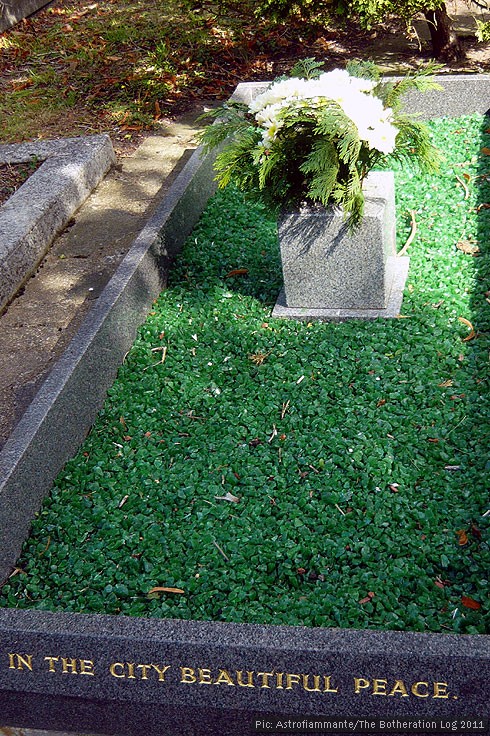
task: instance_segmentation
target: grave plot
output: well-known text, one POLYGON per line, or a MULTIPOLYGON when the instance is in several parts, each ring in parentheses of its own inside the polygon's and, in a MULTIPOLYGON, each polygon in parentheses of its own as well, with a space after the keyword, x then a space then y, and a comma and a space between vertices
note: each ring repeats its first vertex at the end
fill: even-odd
MULTIPOLYGON (((278 719, 285 721, 320 716, 327 717, 331 733, 349 729, 355 732, 354 726, 341 726, 341 718, 357 715, 373 724, 380 719, 390 723, 411 725, 392 725, 395 733, 407 728, 420 733, 440 727, 451 718, 461 731, 465 726, 457 719, 472 714, 471 728, 479 729, 480 720, 487 716, 489 661, 489 637, 475 634, 473 628, 463 635, 414 633, 387 631, 357 631, 344 628, 342 617, 334 629, 323 628, 321 622, 311 627, 268 625, 271 618, 264 609, 262 596, 256 596, 253 605, 256 621, 263 611, 263 623, 254 625, 233 623, 233 618, 227 623, 180 620, 157 620, 153 617, 161 611, 165 600, 183 600, 181 591, 187 581, 150 578, 155 581, 154 590, 144 590, 154 597, 146 600, 146 611, 152 618, 98 615, 94 616, 71 613, 49 613, 45 611, 20 611, 9 608, 0 612, 0 652, 1 712, 7 723, 50 728, 79 729, 105 733, 136 733, 142 728, 155 733, 161 732, 163 722, 168 733, 224 733, 231 732, 242 734, 271 730, 278 719)), ((167 299, 169 324, 176 343, 184 328, 178 319, 193 318, 197 327, 188 324, 190 348, 199 348, 199 336, 203 329, 196 311, 186 312, 190 302, 209 301, 212 295, 230 305, 229 318, 240 329, 243 319, 256 322, 256 335, 272 337, 260 307, 253 307, 254 315, 248 313, 257 288, 268 290, 270 285, 258 286, 246 281, 247 274, 226 272, 236 285, 234 289, 208 284, 209 293, 199 289, 199 258, 206 260, 205 254, 196 251, 196 262, 190 272, 191 279, 196 279, 195 288, 181 294, 182 310, 172 308, 167 296, 163 295, 163 304, 167 299)), ((120 336, 116 329, 120 319, 114 317, 102 335, 99 355, 92 353, 92 372, 88 368, 80 393, 76 393, 76 376, 71 377, 71 391, 64 397, 66 410, 72 401, 76 409, 63 424, 63 404, 59 404, 54 413, 65 430, 85 410, 88 418, 89 389, 94 388, 102 365, 109 366, 109 360, 104 364, 99 361, 110 341, 120 336)), ((185 205, 183 209, 166 210, 166 216, 152 222, 153 230, 147 230, 145 244, 162 253, 165 259, 169 254, 169 248, 175 246, 191 228, 188 209, 185 205), (173 231, 167 226, 173 221, 173 231)), ((4 487, 19 494, 22 490, 22 477, 29 488, 31 509, 35 506, 34 494, 41 495, 40 488, 33 490, 38 472, 43 483, 47 484, 48 469, 42 470, 47 453, 43 455, 39 438, 36 453, 24 461, 21 454, 17 454, 17 466, 11 476, 14 482, 4 487), (30 471, 26 465, 21 465, 29 459, 31 463, 30 471)), ((135 292, 133 283, 133 302, 126 312, 133 324, 137 321, 135 293, 149 305, 159 285, 158 273, 152 257, 142 258, 143 241, 141 238, 138 258, 133 252, 132 265, 139 261, 145 264, 146 283, 150 288, 135 292)), ((141 383, 152 382, 152 372, 169 369, 172 359, 169 344, 165 353, 165 335, 158 337, 165 329, 165 325, 156 334, 160 353, 155 351, 148 369, 146 361, 140 365, 141 383)), ((195 170, 191 176, 181 178, 173 203, 180 202, 191 180, 198 186, 187 200, 196 203, 195 191, 202 195, 200 207, 205 203, 204 186, 211 177, 201 168, 205 163, 194 160, 195 170)), ((430 306, 417 305, 422 314, 434 315, 431 323, 424 324, 420 314, 416 317, 418 329, 428 332, 435 330, 437 339, 447 339, 446 334, 440 333, 441 296, 436 292, 430 306)), ((287 436, 282 439, 277 426, 279 420, 271 418, 271 436, 246 443, 245 451, 261 453, 274 449, 277 455, 282 443, 287 443, 287 436)), ((125 533, 124 514, 130 515, 132 500, 128 493, 119 498, 118 489, 114 487, 114 508, 111 521, 104 513, 101 524, 117 522, 123 538, 125 533)), ((240 347, 256 359, 249 358, 251 369, 267 371, 274 361, 273 353, 268 355, 265 343, 256 350, 248 346, 249 337, 243 332, 240 347)), ((426 425, 421 437, 439 458, 448 477, 462 470, 443 456, 444 452, 439 446, 442 437, 428 434, 432 426, 426 425)), ((327 577, 329 572, 297 567, 290 572, 310 592, 311 600, 321 592, 322 579, 303 581, 302 577, 312 572, 327 577)), ((226 560, 228 549, 221 536, 208 546, 209 540, 201 539, 202 552, 211 545, 223 571, 233 571, 233 559, 226 560)), ((302 371, 291 377, 290 391, 313 391, 322 379, 302 371)), ((131 450, 131 430, 123 413, 124 424, 118 420, 118 430, 127 436, 118 439, 108 438, 108 442, 117 442, 121 447, 112 446, 115 457, 131 450)), ((9 522, 19 537, 19 525, 27 522, 22 521, 24 496, 18 494, 15 510, 4 503, 2 510, 10 514, 9 522)), ((464 325, 454 322, 461 332, 457 337, 462 353, 468 349, 463 361, 469 361, 475 370, 477 349, 473 350, 471 341, 481 339, 474 336, 464 344, 464 325)), ((386 507, 394 509, 402 497, 403 490, 393 482, 393 488, 387 487, 380 491, 386 507)), ((420 510, 420 519, 424 518, 423 496, 430 493, 430 479, 425 479, 422 467, 419 488, 421 497, 412 499, 413 506, 420 510), (420 487, 425 482, 425 490, 420 487)), ((150 340, 148 351, 140 340, 125 364, 126 372, 156 345, 150 340)), ((197 411, 190 415, 183 414, 180 418, 191 426, 180 433, 176 430, 176 442, 188 443, 192 425, 200 421, 197 411)), ((481 528, 461 530, 460 538, 455 540, 455 547, 478 544, 477 535, 481 528), (463 532, 474 539, 464 542, 463 532)), ((315 477, 323 470, 319 462, 311 462, 316 471, 305 465, 303 478, 295 478, 295 482, 310 483, 314 492, 315 477)), ((4 554, 5 569, 12 565, 15 546, 14 533, 6 528, 2 534, 11 545, 4 554)), ((364 599, 355 600, 358 610, 369 612, 375 604, 376 592, 368 588, 364 599)), ((55 420, 44 437, 51 450, 62 439, 55 420)), ((355 512, 348 509, 352 499, 336 498, 333 505, 340 518, 355 512)), ((219 401, 221 387, 214 379, 206 384, 206 397, 219 401)), ((182 548, 181 557, 199 554, 199 545, 195 546, 190 534, 186 532, 187 547, 182 548)), ((470 599, 477 605, 476 597, 466 595, 468 617, 485 613, 484 604, 479 608, 471 608, 470 599)), ((391 344, 387 344, 382 352, 384 362, 402 361, 401 353, 391 355, 391 344)), ((257 525, 258 547, 271 541, 266 527, 257 525)), ((227 504, 231 514, 238 513, 239 504, 228 498, 218 500, 213 498, 210 503, 227 504)), ((282 419, 289 421, 295 404, 285 399, 282 419)), ((447 578, 442 577, 433 584, 444 596, 447 592, 447 578)), ((187 380, 185 372, 174 370, 168 378, 175 382, 187 380)), ((42 560, 51 549, 46 538, 37 555, 42 560)), ((109 545, 99 550, 108 565, 111 559, 112 549, 109 545)), ((106 611, 114 601, 113 591, 106 590, 107 598, 101 609, 106 611)), ((472 513, 478 504, 467 487, 467 501, 472 513)), ((410 330, 409 315, 407 320, 400 320, 400 328, 407 337, 410 330)), ((437 242, 429 250, 428 257, 432 266, 436 260, 437 242)), ((187 613, 185 606, 177 603, 173 609, 175 617, 187 613)), ((456 422, 447 429, 452 430, 463 417, 458 407, 453 415, 456 422)), ((458 298, 462 305, 469 305, 470 295, 462 293, 458 298)), ((82 496, 91 504, 90 496, 98 491, 87 488, 82 496)), ((223 516, 220 534, 226 533, 225 511, 219 511, 223 516)), ((468 261, 459 260, 461 267, 465 272, 472 267, 468 261)), ((218 475, 216 495, 225 495, 218 475)), ((368 379, 377 387, 376 378, 382 376, 375 371, 368 379)), ((159 327, 157 320, 153 326, 150 321, 147 331, 151 333, 159 327)), ((433 389, 438 392, 454 388, 448 384, 433 389)), ((58 450, 58 463, 67 449, 66 445, 58 450)), ((8 584, 14 586, 21 575, 20 570, 8 584)), ((414 400, 425 391, 421 380, 419 392, 414 392, 414 400)), ((232 495, 240 497, 239 478, 232 495)), ((67 527, 59 539, 69 536, 74 532, 67 527)), ((276 353, 281 341, 279 334, 274 337, 276 353)), ((364 339, 368 339, 368 331, 373 329, 372 325, 364 327, 364 339)), ((89 582, 88 591, 98 585, 96 578, 89 582)), ((195 493, 199 493, 200 475, 195 480, 195 493)), ((386 411, 380 394, 378 411, 386 411)), ((308 327, 303 325, 304 333, 299 336, 306 340, 308 327)), ((190 351, 188 371, 194 370, 190 351)), ((161 518, 162 523, 170 518, 171 510, 161 518)), ((461 189, 461 200, 465 195, 464 186, 455 182, 461 189)), ((441 492, 445 481, 441 476, 438 481, 441 492)), ((218 357, 210 354, 208 362, 212 364, 218 357)), ((373 350, 372 357, 381 360, 381 355, 373 350)), ((425 372, 424 358, 421 354, 421 371, 425 372)), ((114 597, 126 595, 121 587, 114 597)), ((437 400, 433 407, 435 422, 437 413, 437 400)), ((415 295, 411 300, 412 308, 417 306, 415 295)), ((328 341, 325 339, 325 354, 328 358, 328 341)), ((359 380, 354 371, 350 382, 359 380)), ((468 259, 477 259, 469 253, 463 253, 468 259)), ((66 590, 66 585, 60 588, 60 598, 66 590)), ((132 282, 126 270, 126 284, 132 282)), ((234 385, 238 391, 241 385, 237 379, 234 385)), ((269 504, 270 513, 275 513, 273 504, 269 504)), ((153 442, 150 429, 150 436, 143 441, 153 442)), ((287 488, 283 488, 281 496, 287 495, 287 488)), ((120 357, 124 348, 118 345, 120 357)), ((138 279, 132 277, 141 284, 141 271, 138 279)), ((242 396, 242 403, 248 400, 247 396, 242 396)), ((134 478, 135 489, 140 487, 134 478)), ((441 275, 441 289, 445 282, 441 275)), ((213 371, 213 365, 209 365, 209 373, 213 371)), ((311 606, 305 605, 304 614, 311 606)), ((294 435, 294 426, 288 431, 294 435)), ((414 458, 415 466, 421 460, 414 458)), ((399 364, 400 372, 406 370, 399 364)), ((288 455, 283 448, 283 458, 288 455)), ((380 559, 380 569, 385 565, 380 559)), ((269 268, 266 258, 265 271, 269 268)), ((464 508, 457 512, 464 515, 464 508)), ((408 380, 405 374, 400 380, 408 380)), ((369 725, 372 731, 377 725, 369 725)), ((129 333, 126 340, 132 341, 129 333)), ((453 404, 448 403, 448 412, 453 404)), ((105 469, 101 466, 101 477, 105 469)), ((339 489, 342 480, 339 475, 339 489)), ((132 565, 140 563, 135 559, 132 565)), ((216 422, 220 419, 217 411, 216 422)), ((80 482, 75 478, 75 486, 80 482)))

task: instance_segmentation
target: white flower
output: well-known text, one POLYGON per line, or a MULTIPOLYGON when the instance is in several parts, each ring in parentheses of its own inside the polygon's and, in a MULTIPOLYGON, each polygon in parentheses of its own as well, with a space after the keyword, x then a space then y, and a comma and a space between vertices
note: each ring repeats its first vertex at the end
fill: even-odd
POLYGON ((294 78, 279 81, 273 84, 253 101, 249 107, 251 113, 255 115, 256 122, 263 129, 262 144, 267 146, 273 142, 282 126, 281 113, 287 107, 301 103, 308 109, 315 110, 327 100, 332 100, 340 105, 347 117, 351 119, 358 130, 359 138, 369 146, 383 153, 391 153, 395 147, 395 141, 398 130, 392 123, 392 109, 384 108, 381 100, 372 93, 376 85, 374 81, 352 76, 345 70, 337 69, 323 74, 317 79, 306 80, 294 78))

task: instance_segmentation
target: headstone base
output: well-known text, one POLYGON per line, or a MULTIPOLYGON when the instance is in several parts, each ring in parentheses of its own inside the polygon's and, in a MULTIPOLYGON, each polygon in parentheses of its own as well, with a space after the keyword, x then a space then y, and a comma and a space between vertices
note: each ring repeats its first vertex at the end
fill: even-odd
POLYGON ((345 321, 351 319, 373 320, 379 318, 394 318, 399 317, 405 284, 408 274, 410 257, 393 257, 387 260, 386 269, 392 272, 393 279, 385 308, 368 309, 326 308, 291 307, 286 304, 284 288, 280 293, 272 313, 272 317, 305 321, 345 321))

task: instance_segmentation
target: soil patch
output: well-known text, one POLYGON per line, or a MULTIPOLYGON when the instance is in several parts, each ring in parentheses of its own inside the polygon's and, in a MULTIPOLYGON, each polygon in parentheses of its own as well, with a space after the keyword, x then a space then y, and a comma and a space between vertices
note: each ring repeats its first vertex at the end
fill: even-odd
POLYGON ((8 164, 0 164, 0 205, 9 199, 15 192, 39 167, 42 162, 28 162, 30 163, 8 164))

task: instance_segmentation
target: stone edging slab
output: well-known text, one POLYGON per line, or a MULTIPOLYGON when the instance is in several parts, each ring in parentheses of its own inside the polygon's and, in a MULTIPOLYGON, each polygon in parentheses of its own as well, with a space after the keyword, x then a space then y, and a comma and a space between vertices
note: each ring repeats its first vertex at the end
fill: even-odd
POLYGON ((109 135, 98 135, 87 137, 33 142, 0 146, 0 163, 14 164, 43 159, 42 164, 28 179, 0 208, 0 310, 10 301, 22 284, 33 272, 44 256, 55 237, 105 175, 116 159, 109 135))
MULTIPOLYGON (((474 721, 486 716, 484 704, 488 705, 490 669, 490 637, 443 635, 167 620, 0 609, 0 717, 4 723, 18 726, 136 736, 142 733, 152 736, 243 736, 258 732, 280 733, 266 724, 278 717, 284 722, 290 717, 302 722, 321 716, 325 722, 352 722, 342 733, 361 733, 354 725, 354 720, 381 718, 416 723, 448 723, 463 715, 474 721)), ((420 726, 409 733, 441 732, 420 726)), ((403 728, 382 731, 399 734, 403 728)), ((323 731, 334 735, 338 729, 330 728, 323 731)))
POLYGON ((1 32, 11 27, 21 20, 48 4, 52 0, 4 0, 0 4, 0 32, 1 32))
MULTIPOLYGON (((124 734, 199 734, 248 734, 257 732, 252 718, 313 715, 379 717, 431 718, 487 717, 490 700, 490 636, 426 634, 230 624, 146 619, 3 609, 0 613, 0 714, 5 725, 124 734)), ((8 575, 28 531, 30 521, 64 462, 72 456, 88 431, 138 327, 164 283, 170 259, 179 250, 214 188, 211 157, 202 158, 195 152, 148 223, 67 350, 42 387, 0 455, 0 581, 8 575)), ((482 80, 482 100, 467 102, 466 113, 478 101, 478 112, 490 108, 490 76, 482 80)), ((451 85, 456 113, 468 89, 466 76, 451 85)), ((250 86, 239 87, 236 96, 249 94, 250 86)), ((423 724, 411 733, 426 733, 423 724)))

